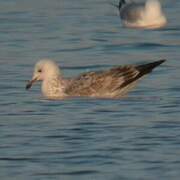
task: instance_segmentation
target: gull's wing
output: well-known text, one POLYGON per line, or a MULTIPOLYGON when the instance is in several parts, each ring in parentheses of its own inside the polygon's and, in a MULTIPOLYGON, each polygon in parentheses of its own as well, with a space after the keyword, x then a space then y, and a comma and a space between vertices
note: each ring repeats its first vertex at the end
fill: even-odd
POLYGON ((139 79, 144 75, 149 73, 157 66, 164 62, 166 60, 158 60, 160 61, 155 61, 155 62, 137 66, 132 65, 115 67, 109 70, 104 71, 90 72, 82 74, 76 78, 72 79, 65 89, 65 93, 70 96, 82 96, 103 97, 119 97, 127 93, 133 86, 136 82, 139 79))
POLYGON ((145 5, 144 3, 137 3, 131 2, 133 3, 130 3, 124 6, 120 11, 120 15, 121 19, 129 22, 133 22, 132 23, 137 21, 138 20, 142 17, 144 11, 145 5))
POLYGON ((118 66, 120 67, 113 68, 109 70, 105 71, 91 72, 85 73, 81 75, 76 78, 71 80, 65 91, 65 93, 71 96, 86 96, 111 97, 115 97, 117 93, 118 92, 125 86, 135 80, 139 73, 134 66, 118 66))

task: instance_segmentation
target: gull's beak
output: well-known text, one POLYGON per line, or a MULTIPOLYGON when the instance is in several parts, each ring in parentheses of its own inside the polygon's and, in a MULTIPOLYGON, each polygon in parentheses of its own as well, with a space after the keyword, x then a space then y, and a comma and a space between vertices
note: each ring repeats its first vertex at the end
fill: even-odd
POLYGON ((26 90, 30 89, 33 84, 33 83, 37 81, 37 78, 33 78, 32 80, 28 81, 28 82, 26 86, 26 90))

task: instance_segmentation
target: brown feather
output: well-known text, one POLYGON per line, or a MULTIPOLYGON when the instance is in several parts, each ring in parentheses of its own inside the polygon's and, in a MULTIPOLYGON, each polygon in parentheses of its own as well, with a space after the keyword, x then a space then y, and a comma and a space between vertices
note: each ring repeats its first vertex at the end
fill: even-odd
POLYGON ((152 71, 152 69, 164 62, 166 60, 162 60, 143 65, 137 66, 132 65, 115 67, 109 70, 104 71, 90 72, 82 74, 76 78, 72 79, 68 86, 66 87, 65 92, 67 95, 74 96, 78 96, 109 97, 116 97, 121 96, 123 91, 123 94, 130 90, 130 87, 132 87, 138 79, 139 79, 144 75, 152 71))

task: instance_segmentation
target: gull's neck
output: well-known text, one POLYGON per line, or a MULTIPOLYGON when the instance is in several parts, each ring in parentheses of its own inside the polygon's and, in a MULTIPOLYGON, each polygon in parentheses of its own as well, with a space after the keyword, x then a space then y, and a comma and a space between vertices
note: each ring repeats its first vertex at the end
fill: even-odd
POLYGON ((42 85, 42 92, 45 97, 52 98, 62 98, 66 96, 64 92, 65 86, 64 80, 61 77, 57 76, 52 76, 54 77, 49 77, 43 80, 42 85))

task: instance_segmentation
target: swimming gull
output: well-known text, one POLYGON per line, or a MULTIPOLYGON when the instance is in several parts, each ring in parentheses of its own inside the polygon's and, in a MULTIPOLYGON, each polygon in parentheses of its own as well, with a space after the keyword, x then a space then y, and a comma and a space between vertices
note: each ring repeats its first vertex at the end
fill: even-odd
POLYGON ((162 11, 160 2, 157 0, 148 0, 144 3, 140 2, 132 2, 126 3, 126 1, 124 0, 120 0, 118 8, 119 8, 120 17, 124 26, 126 27, 135 28, 151 29, 155 29, 163 27, 167 24, 167 20, 163 12, 162 11))
POLYGON ((42 81, 42 92, 45 97, 49 99, 61 99, 69 97, 85 97, 108 98, 119 98, 125 95, 136 83, 140 78, 149 73, 156 67, 166 60, 161 60, 146 64, 140 65, 130 65, 120 66, 114 67, 110 69, 102 71, 89 72, 81 74, 79 76, 71 78, 63 78, 60 72, 59 66, 53 61, 48 59, 44 59, 39 61, 35 66, 33 75, 32 80, 27 83, 26 89, 30 89, 33 83, 37 81, 42 81))

